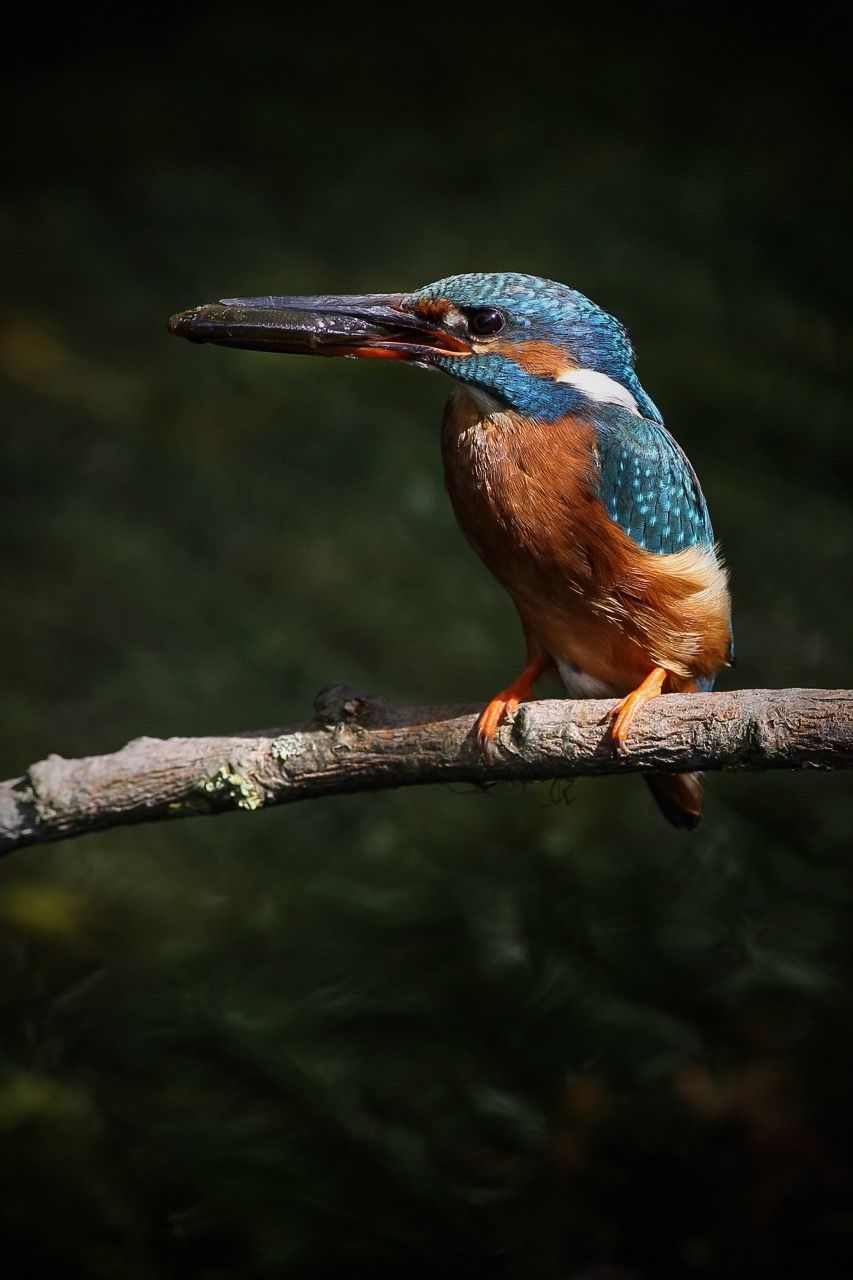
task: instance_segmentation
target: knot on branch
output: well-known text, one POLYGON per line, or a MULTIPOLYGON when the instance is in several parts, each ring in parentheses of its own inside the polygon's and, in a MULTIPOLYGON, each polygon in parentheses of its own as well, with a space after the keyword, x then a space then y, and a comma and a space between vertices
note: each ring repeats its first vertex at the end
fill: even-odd
POLYGON ((330 726, 358 720, 368 701, 367 697, 347 684, 333 684, 325 687, 319 691, 314 700, 314 711, 318 722, 330 726))

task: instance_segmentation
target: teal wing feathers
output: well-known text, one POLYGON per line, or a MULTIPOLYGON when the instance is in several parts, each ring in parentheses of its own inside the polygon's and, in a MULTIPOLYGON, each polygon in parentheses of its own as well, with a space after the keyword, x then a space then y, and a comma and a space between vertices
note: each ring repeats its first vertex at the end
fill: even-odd
POLYGON ((662 425, 609 405, 595 421, 602 500, 611 519, 641 547, 656 554, 672 554, 698 544, 712 545, 714 537, 707 506, 697 477, 684 452, 662 425))
MULTIPOLYGON (((663 425, 633 414, 616 406, 607 406, 595 419, 597 457, 601 498, 608 515, 637 545, 654 554, 667 555, 698 545, 713 546, 714 534, 706 502, 695 471, 681 448, 663 425)), ((710 690, 714 681, 708 680, 702 683, 710 690)), ((733 639, 730 646, 730 659, 734 660, 733 639)))

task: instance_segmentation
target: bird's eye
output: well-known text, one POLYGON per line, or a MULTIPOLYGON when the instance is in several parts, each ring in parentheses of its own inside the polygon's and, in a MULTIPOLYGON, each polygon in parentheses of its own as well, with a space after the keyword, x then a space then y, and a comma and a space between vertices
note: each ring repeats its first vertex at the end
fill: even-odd
POLYGON ((470 310, 467 314, 470 332, 478 336, 493 336, 504 328, 506 321, 502 312, 493 308, 483 307, 470 310))

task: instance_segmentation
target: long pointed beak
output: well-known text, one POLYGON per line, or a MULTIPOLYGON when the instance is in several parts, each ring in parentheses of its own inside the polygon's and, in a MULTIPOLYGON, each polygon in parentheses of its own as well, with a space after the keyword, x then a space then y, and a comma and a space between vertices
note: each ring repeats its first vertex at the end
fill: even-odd
POLYGON ((193 308, 175 315, 168 321, 169 332, 194 342, 263 351, 328 356, 350 356, 387 358, 427 364, 438 355, 471 354, 470 345, 447 330, 438 320, 421 316, 403 306, 403 295, 373 295, 235 298, 193 308))

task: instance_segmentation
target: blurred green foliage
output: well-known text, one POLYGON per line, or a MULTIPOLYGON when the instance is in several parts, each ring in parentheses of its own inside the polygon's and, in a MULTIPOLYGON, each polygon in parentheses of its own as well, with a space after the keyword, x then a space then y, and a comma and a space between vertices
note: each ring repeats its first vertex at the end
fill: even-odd
MULTIPOLYGON (((337 24, 212 6, 121 37, 86 27, 76 63, 32 21, 7 84, 12 112, 0 209, 0 496, 0 777, 46 754, 108 751, 134 735, 223 731, 306 719, 315 690, 338 679, 410 702, 483 700, 515 672, 522 646, 512 608, 460 539, 442 492, 436 432, 445 386, 410 371, 188 348, 163 332, 171 311, 229 294, 404 289, 459 270, 520 269, 570 282, 619 315, 634 334, 642 379, 699 470, 732 572, 742 686, 842 685, 850 675, 851 448, 842 353, 850 348, 846 266, 850 178, 831 66, 749 37, 567 19, 551 30, 399 16, 337 24)), ((0 869, 0 1242, 3 1277, 310 1277, 355 1267, 375 1276, 639 1277, 848 1276, 851 1259, 852 805, 845 777, 712 777, 704 826, 689 838, 665 828, 636 779, 471 794, 446 788, 337 799, 285 810, 113 832, 9 858, 0 869)))

